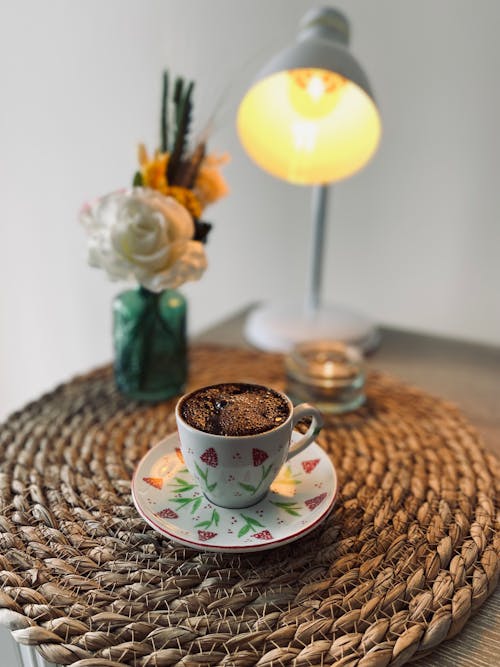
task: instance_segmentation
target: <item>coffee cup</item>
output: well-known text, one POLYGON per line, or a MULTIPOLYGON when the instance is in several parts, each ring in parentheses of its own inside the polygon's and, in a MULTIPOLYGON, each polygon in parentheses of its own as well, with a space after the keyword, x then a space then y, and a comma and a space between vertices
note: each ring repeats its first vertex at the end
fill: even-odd
POLYGON ((229 508, 244 508, 255 504, 265 497, 284 463, 305 449, 314 439, 323 425, 321 413, 311 405, 304 403, 294 407, 290 399, 284 394, 266 386, 244 383, 223 383, 198 389, 183 396, 178 402, 176 408, 176 419, 182 455, 188 469, 209 501, 219 506, 229 508), (292 434, 297 423, 304 418, 311 418, 311 424, 304 435, 296 434, 292 440, 292 434))

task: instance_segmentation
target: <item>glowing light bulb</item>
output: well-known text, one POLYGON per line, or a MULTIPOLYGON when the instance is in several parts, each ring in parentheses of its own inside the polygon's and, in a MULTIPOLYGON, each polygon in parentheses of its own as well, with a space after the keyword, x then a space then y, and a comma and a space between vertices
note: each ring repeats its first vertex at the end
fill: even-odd
POLYGON ((314 119, 322 118, 332 112, 339 101, 345 87, 346 81, 341 75, 325 70, 308 68, 304 69, 292 70, 288 72, 289 79, 288 92, 290 102, 294 110, 305 118, 314 119))
POLYGON ((320 77, 316 75, 313 75, 307 84, 307 91, 310 96, 317 102, 325 93, 326 88, 324 83, 320 77))

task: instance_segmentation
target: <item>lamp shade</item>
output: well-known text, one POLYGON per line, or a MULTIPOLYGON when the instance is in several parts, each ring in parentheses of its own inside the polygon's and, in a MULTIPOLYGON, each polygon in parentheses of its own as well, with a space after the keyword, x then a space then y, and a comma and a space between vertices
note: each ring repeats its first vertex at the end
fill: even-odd
POLYGON ((264 170, 277 177, 296 184, 310 185, 331 183, 352 175, 364 166, 375 152, 379 142, 381 131, 380 117, 366 75, 347 48, 349 29, 347 21, 341 13, 331 8, 311 10, 303 19, 296 43, 273 58, 258 75, 255 82, 242 99, 237 116, 237 127, 240 140, 248 155, 264 170))

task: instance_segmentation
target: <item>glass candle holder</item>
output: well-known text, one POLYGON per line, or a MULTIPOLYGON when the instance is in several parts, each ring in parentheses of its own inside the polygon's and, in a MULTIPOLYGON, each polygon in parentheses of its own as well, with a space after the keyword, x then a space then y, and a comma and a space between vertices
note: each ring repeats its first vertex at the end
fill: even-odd
POLYGON ((364 403, 365 372, 362 353, 356 348, 337 341, 324 340, 300 343, 292 349, 285 359, 285 365, 287 377, 287 392, 294 402, 307 401, 313 403, 323 412, 337 414, 355 410, 364 403))

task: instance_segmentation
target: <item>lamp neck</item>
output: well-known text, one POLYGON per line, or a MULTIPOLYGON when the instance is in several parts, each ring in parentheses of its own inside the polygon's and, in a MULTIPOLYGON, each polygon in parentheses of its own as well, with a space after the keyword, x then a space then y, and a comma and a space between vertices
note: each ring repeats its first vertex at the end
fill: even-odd
POLYGON ((321 305, 321 292, 323 268, 323 261, 325 245, 325 225, 329 191, 332 189, 326 185, 317 185, 312 187, 312 232, 309 271, 306 289, 306 295, 304 307, 306 317, 310 320, 314 320, 318 313, 321 305))
POLYGON ((307 12, 301 21, 299 26, 298 41, 306 39, 317 38, 334 41, 347 47, 349 43, 350 33, 350 29, 349 24, 345 16, 339 11, 330 7, 314 8, 307 12))

